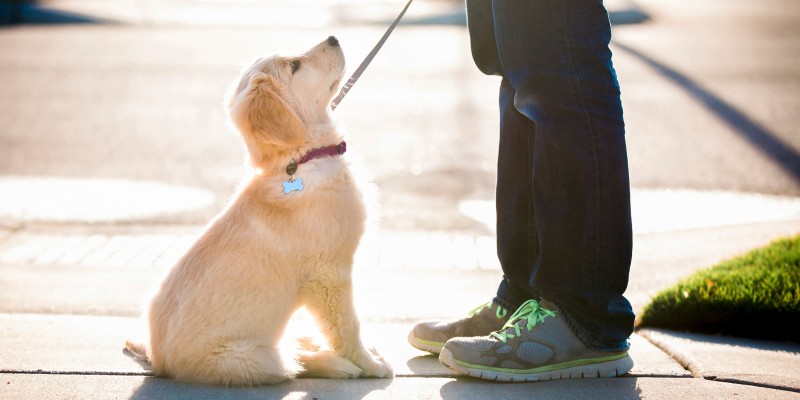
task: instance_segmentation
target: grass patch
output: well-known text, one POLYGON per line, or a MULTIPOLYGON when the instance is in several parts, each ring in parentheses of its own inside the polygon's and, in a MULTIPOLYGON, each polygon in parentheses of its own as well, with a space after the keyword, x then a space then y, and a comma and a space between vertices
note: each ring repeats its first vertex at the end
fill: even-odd
POLYGON ((651 327, 761 339, 800 342, 800 331, 796 328, 800 323, 800 235, 777 241, 765 247, 721 263, 711 268, 698 272, 657 295, 642 313, 639 327, 651 327))

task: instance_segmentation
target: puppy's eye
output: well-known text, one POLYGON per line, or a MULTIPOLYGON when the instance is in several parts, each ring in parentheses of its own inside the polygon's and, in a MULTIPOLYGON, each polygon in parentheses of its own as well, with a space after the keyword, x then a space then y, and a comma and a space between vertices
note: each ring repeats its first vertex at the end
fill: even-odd
POLYGON ((301 65, 301 62, 298 60, 294 60, 290 62, 290 66, 293 74, 299 70, 301 65))

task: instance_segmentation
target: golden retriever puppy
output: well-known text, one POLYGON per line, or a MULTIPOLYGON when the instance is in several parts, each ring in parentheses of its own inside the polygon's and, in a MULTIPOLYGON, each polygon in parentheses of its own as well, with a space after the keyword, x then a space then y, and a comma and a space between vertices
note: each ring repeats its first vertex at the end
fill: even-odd
POLYGON ((365 227, 366 212, 361 194, 342 154, 346 146, 332 119, 328 105, 337 91, 344 72, 344 56, 336 38, 330 37, 302 55, 264 57, 245 70, 232 86, 226 102, 231 120, 243 137, 252 171, 229 206, 209 224, 204 233, 167 275, 144 314, 149 326, 149 339, 142 343, 126 342, 126 348, 151 364, 155 375, 190 382, 238 386, 276 383, 299 375, 334 378, 393 377, 393 371, 384 359, 365 348, 360 337, 359 323, 354 309, 351 276, 353 257, 365 227), (308 346, 288 355, 277 348, 290 316, 303 305, 316 318, 329 346, 329 351, 308 346))

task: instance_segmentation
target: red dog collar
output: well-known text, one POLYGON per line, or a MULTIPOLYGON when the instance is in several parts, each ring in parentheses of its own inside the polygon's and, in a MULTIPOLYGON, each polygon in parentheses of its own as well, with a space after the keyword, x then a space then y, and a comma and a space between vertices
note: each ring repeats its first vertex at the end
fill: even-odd
POLYGON ((299 165, 315 159, 327 157, 331 157, 344 154, 346 151, 346 142, 343 141, 338 144, 334 145, 317 148, 311 150, 301 157, 299 161, 292 159, 286 169, 287 174, 292 177, 296 171, 298 166, 299 165))

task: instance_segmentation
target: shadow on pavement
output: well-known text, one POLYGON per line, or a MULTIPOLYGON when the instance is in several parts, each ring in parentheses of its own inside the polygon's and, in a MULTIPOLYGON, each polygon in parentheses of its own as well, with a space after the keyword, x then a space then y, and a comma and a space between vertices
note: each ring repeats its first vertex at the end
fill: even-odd
POLYGON ((734 131, 748 141, 754 147, 772 160, 796 182, 800 183, 800 154, 789 145, 782 141, 778 136, 750 118, 746 114, 708 90, 684 74, 665 64, 624 43, 614 40, 613 45, 617 48, 635 57, 681 88, 691 97, 697 101, 734 131))
POLYGON ((346 382, 355 384, 342 385, 342 380, 330 379, 294 380, 275 385, 269 385, 253 387, 237 388, 188 384, 166 379, 147 377, 133 393, 129 399, 134 400, 176 398, 195 399, 263 399, 292 398, 318 398, 323 399, 332 395, 336 398, 345 398, 360 399, 373 392, 381 392, 392 383, 392 379, 370 379, 350 380, 346 382))
POLYGON ((632 8, 621 10, 609 10, 609 19, 612 25, 621 25, 636 24, 646 22, 650 19, 649 15, 640 9, 633 7, 632 8))
MULTIPOLYGON (((432 15, 410 18, 404 18, 400 25, 434 25, 467 26, 467 18, 465 10, 462 5, 461 7, 456 7, 452 10, 448 12, 432 15)), ((609 19, 612 25, 622 25, 643 23, 650 19, 648 14, 634 6, 628 8, 617 10, 609 10, 609 19)), ((375 24, 386 25, 391 24, 391 20, 374 21, 375 24)))
POLYGON ((592 379, 564 379, 540 382, 512 383, 494 382, 471 378, 458 378, 442 385, 439 394, 443 399, 487 398, 486 399, 498 398, 498 391, 502 391, 502 398, 529 398, 568 399, 581 398, 590 393, 596 393, 598 398, 619 399, 642 399, 641 390, 638 386, 638 378, 625 376, 614 378, 592 379))
POLYGON ((39 5, 36 1, 22 0, 0 0, 0 26, 18 25, 25 24, 83 24, 102 23, 107 22, 89 16, 52 9, 39 5))

